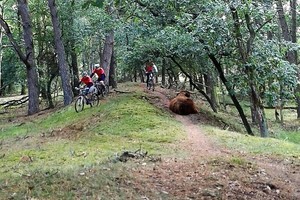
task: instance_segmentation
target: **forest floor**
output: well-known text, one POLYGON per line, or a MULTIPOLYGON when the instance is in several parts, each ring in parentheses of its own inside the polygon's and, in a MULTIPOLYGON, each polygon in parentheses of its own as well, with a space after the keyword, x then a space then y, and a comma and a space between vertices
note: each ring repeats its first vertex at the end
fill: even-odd
MULTIPOLYGON (((130 184, 140 193, 145 194, 144 199, 153 199, 148 197, 149 191, 165 194, 166 199, 174 199, 169 197, 176 197, 176 199, 251 199, 259 200, 284 199, 294 200, 300 199, 300 169, 299 158, 291 159, 262 155, 251 155, 237 150, 227 149, 218 145, 208 136, 201 129, 201 124, 214 124, 213 119, 209 119, 206 115, 196 114, 185 116, 174 114, 174 118, 183 124, 187 138, 174 146, 178 151, 183 150, 188 151, 188 156, 184 157, 180 156, 176 157, 164 158, 162 162, 158 162, 152 165, 141 168, 133 169, 132 173, 136 180, 130 184)), ((164 88, 156 88, 155 92, 145 90, 151 103, 159 108, 168 110, 168 103, 171 95, 164 88)))

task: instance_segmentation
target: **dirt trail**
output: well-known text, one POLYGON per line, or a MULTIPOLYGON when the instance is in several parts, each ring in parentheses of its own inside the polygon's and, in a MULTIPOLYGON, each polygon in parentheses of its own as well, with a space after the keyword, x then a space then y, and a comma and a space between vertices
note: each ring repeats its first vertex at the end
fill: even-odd
MULTIPOLYGON (((199 122, 196 115, 182 116, 174 114, 174 118, 182 123, 188 138, 180 143, 181 148, 189 152, 189 158, 185 159, 168 159, 163 162, 156 165, 155 170, 149 169, 139 170, 137 176, 143 180, 148 179, 147 185, 172 197, 171 199, 255 199, 259 200, 278 199, 289 199, 296 200, 300 199, 300 169, 299 162, 295 163, 291 160, 284 160, 267 156, 253 156, 233 150, 226 149, 217 145, 207 136, 204 133, 199 126, 199 122)), ((152 92, 147 91, 151 102, 155 105, 164 109, 168 109, 168 103, 173 94, 169 94, 163 88, 156 88, 156 91, 152 92)))
POLYGON ((207 155, 216 156, 220 156, 222 152, 219 148, 216 148, 216 144, 213 144, 211 140, 201 131, 199 125, 195 124, 191 119, 191 116, 187 116, 175 115, 175 119, 183 124, 183 128, 184 127, 187 134, 187 141, 181 144, 184 146, 184 149, 189 149, 190 153, 191 152, 192 156, 209 156, 207 155))
MULTIPOLYGON (((187 139, 182 145, 184 149, 189 149, 189 150, 192 154, 196 154, 198 156, 207 156, 208 154, 216 156, 220 154, 225 152, 225 150, 221 150, 220 147, 216 149, 216 144, 212 144, 214 143, 203 133, 199 126, 199 123, 197 119, 197 115, 191 115, 185 116, 174 114, 173 114, 175 119, 183 124, 183 128, 184 127, 187 134, 187 139)), ((159 107, 161 107, 165 109, 168 109, 169 100, 168 95, 170 95, 171 94, 166 94, 166 90, 165 90, 161 88, 156 88, 156 91, 152 92, 151 96, 152 95, 154 95, 158 97, 158 101, 156 101, 155 105, 159 107)))

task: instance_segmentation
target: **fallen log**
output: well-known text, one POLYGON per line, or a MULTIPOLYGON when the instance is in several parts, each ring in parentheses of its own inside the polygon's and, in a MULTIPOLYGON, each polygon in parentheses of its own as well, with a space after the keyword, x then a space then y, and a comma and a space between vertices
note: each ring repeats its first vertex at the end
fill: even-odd
POLYGON ((114 90, 115 92, 120 93, 134 93, 131 91, 123 91, 115 89, 114 90))
POLYGON ((20 105, 26 103, 29 99, 29 97, 27 96, 25 96, 20 99, 16 99, 5 102, 0 104, 0 106, 3 106, 5 108, 12 106, 15 106, 20 105))

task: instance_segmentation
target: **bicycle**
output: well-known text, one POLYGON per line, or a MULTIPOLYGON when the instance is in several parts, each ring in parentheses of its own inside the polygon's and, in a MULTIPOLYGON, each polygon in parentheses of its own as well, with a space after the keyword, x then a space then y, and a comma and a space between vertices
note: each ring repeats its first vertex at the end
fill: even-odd
POLYGON ((100 96, 104 97, 108 96, 109 92, 109 86, 102 81, 96 81, 95 84, 96 87, 98 92, 97 94, 100 96))
POLYGON ((75 87, 76 90, 79 90, 79 95, 76 100, 75 103, 75 110, 77 113, 82 111, 84 108, 85 103, 86 105, 90 104, 90 107, 97 106, 99 105, 99 98, 97 94, 97 89, 95 88, 94 92, 92 94, 90 99, 87 97, 86 90, 85 88, 81 88, 75 87))
POLYGON ((147 89, 150 90, 152 89, 153 92, 155 87, 154 80, 154 76, 152 72, 151 74, 150 72, 148 81, 147 85, 147 89))

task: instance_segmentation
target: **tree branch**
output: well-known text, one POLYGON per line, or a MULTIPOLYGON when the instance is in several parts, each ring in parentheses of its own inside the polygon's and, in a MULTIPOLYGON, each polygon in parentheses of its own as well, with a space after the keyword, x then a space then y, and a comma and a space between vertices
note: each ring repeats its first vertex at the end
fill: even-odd
POLYGON ((28 54, 26 57, 24 54, 21 49, 21 48, 18 44, 14 38, 6 21, 4 20, 2 15, 0 15, 0 24, 4 30, 6 35, 7 35, 8 38, 14 49, 19 56, 22 61, 26 66, 26 67, 30 67, 30 62, 29 64, 27 57, 28 59, 28 54))

